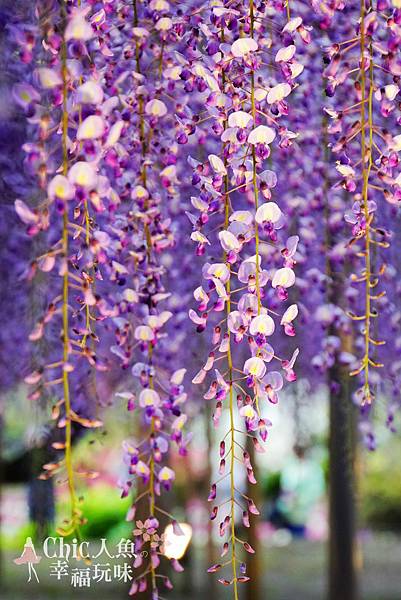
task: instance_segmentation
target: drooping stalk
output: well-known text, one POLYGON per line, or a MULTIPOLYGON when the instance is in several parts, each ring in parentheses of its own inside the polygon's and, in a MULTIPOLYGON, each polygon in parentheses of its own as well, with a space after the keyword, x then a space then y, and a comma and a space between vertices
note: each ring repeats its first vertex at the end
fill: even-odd
MULTIPOLYGON (((235 433, 234 410, 233 381, 233 365, 231 347, 230 333, 228 330, 228 341, 227 358, 228 366, 229 388, 229 405, 230 427, 230 441, 231 445, 230 460, 230 506, 231 528, 231 562, 233 578, 233 585, 234 599, 238 600, 237 568, 236 567, 236 545, 235 522, 235 481, 234 477, 235 457, 235 433)), ((227 318, 231 311, 230 292, 230 279, 228 279, 226 286, 227 294, 228 298, 227 303, 227 318)), ((227 194, 226 196, 226 203, 229 202, 227 194)))
MULTIPOLYGON (((258 225, 256 222, 255 227, 255 244, 256 266, 256 291, 258 307, 258 316, 261 312, 260 276, 259 255, 259 234, 258 225)), ((257 179, 257 169, 255 145, 252 146, 253 185, 255 208, 255 213, 259 206, 259 201, 257 179)), ((252 67, 251 74, 251 110, 254 126, 256 126, 256 114, 255 91, 254 71, 252 67)), ((251 37, 254 38, 254 1, 250 0, 250 13, 251 33, 251 37)))
MULTIPOLYGON (((257 314, 261 315, 260 272, 259 235, 259 225, 255 220, 255 279, 257 302, 257 314)), ((252 145, 252 181, 254 196, 255 210, 255 214, 259 207, 259 195, 257 179, 257 166, 255 145, 252 145)), ((251 111, 254 127, 256 127, 256 113, 255 90, 254 71, 252 67, 251 72, 251 111)), ((254 13, 254 0, 250 0, 250 13, 251 37, 254 38, 254 24, 255 20, 254 13)), ((259 400, 258 395, 256 390, 255 395, 255 401, 258 414, 260 415, 259 400)), ((259 356, 259 351, 256 356, 259 356)))
POLYGON ((364 252, 365 268, 365 300, 364 355, 362 360, 364 376, 364 402, 371 404, 371 395, 369 379, 370 355, 370 336, 372 314, 371 309, 372 272, 371 267, 371 224, 372 218, 369 213, 369 179, 373 162, 372 158, 373 136, 373 93, 374 89, 373 74, 373 62, 372 41, 369 45, 369 74, 368 83, 369 87, 368 94, 366 89, 367 85, 365 66, 365 0, 361 0, 360 7, 360 44, 361 78, 361 142, 362 176, 362 198, 365 223, 365 248, 364 252), (368 116, 366 120, 366 100, 368 105, 368 116), (368 131, 368 145, 366 141, 366 127, 368 131))
MULTIPOLYGON (((142 185, 146 189, 147 184, 146 157, 148 151, 146 137, 144 113, 144 102, 141 94, 138 101, 139 122, 139 131, 141 146, 142 165, 141 174, 142 185)), ((151 447, 149 469, 150 469, 149 486, 149 513, 151 517, 155 517, 155 462, 152 448, 151 447)), ((144 231, 146 242, 146 259, 148 264, 150 263, 152 250, 152 244, 150 230, 147 222, 145 220, 144 231)), ((149 557, 149 564, 152 595, 157 593, 156 576, 156 572, 151 557, 149 557)), ((137 72, 141 75, 140 52, 139 41, 137 39, 135 51, 137 72)), ((137 4, 137 0, 134 0, 134 26, 137 27, 139 22, 138 17, 137 4)), ((153 439, 155 432, 155 425, 154 418, 152 415, 150 429, 150 439, 153 439)), ((148 364, 152 365, 152 359, 153 349, 150 343, 148 346, 148 364)), ((153 391, 154 387, 153 377, 149 376, 149 386, 153 391)), ((148 207, 148 198, 144 203, 144 210, 146 214, 148 207)))
MULTIPOLYGON (((386 267, 385 262, 375 269, 372 258, 374 248, 388 248, 390 235, 386 229, 375 225, 379 216, 377 199, 380 191, 388 202, 395 203, 396 194, 383 186, 382 166, 388 162, 387 151, 381 146, 386 144, 387 127, 381 127, 380 121, 374 122, 373 93, 382 101, 381 112, 385 115, 392 111, 389 99, 396 88, 385 86, 384 73, 392 72, 374 62, 375 40, 383 34, 381 19, 385 16, 372 10, 372 3, 361 1, 358 9, 357 35, 331 47, 330 63, 325 74, 328 80, 327 90, 329 95, 334 95, 335 89, 343 84, 335 74, 340 63, 348 70, 348 64, 353 66, 346 74, 357 74, 353 87, 356 92, 356 100, 331 115, 335 121, 347 124, 346 135, 333 146, 333 152, 348 157, 337 161, 336 169, 343 177, 341 184, 348 192, 354 193, 352 209, 345 212, 345 220, 352 225, 352 237, 347 246, 361 245, 354 254, 364 262, 360 273, 351 273, 350 279, 353 284, 362 284, 363 293, 363 308, 357 315, 352 310, 347 310, 348 317, 362 325, 359 331, 361 335, 362 357, 349 375, 362 377, 361 386, 355 393, 361 405, 370 405, 375 397, 371 385, 370 368, 379 368, 384 365, 377 361, 372 347, 385 345, 385 340, 375 340, 374 319, 379 316, 374 304, 386 295, 386 289, 373 294, 386 267), (380 72, 377 84, 374 78, 374 68, 378 68, 380 72), (357 122, 353 121, 355 112, 359 118, 357 122), (384 89, 388 89, 387 96, 381 94, 384 89)), ((386 183, 391 189, 391 178, 387 178, 386 183)), ((378 51, 379 61, 382 54, 378 51)))
MULTIPOLYGON (((225 50, 217 64, 223 75, 223 97, 228 99, 233 92, 233 102, 224 104, 228 114, 227 123, 215 114, 214 96, 218 83, 206 59, 204 69, 190 61, 185 71, 186 87, 191 91, 196 85, 210 87, 212 93, 206 103, 211 116, 204 118, 204 111, 196 114, 197 127, 210 118, 217 119, 211 130, 224 142, 222 156, 210 153, 206 165, 191 159, 193 170, 193 184, 201 190, 199 197, 191 199, 193 206, 201 213, 198 219, 191 218, 194 230, 190 238, 198 243, 197 254, 203 256, 215 232, 208 217, 218 213, 215 191, 222 197, 225 220, 219 228, 218 239, 225 252, 223 265, 213 257, 203 267, 202 274, 207 283, 206 289, 199 287, 194 292, 200 314, 191 309, 189 316, 202 332, 208 320, 225 308, 225 317, 214 327, 212 350, 205 364, 192 380, 195 385, 201 384, 216 362, 226 357, 228 367, 225 372, 215 369, 216 378, 204 395, 205 400, 216 399, 216 411, 212 417, 217 428, 222 411, 222 398, 229 398, 229 428, 220 444, 220 479, 212 484, 208 500, 212 503, 216 498, 217 486, 226 476, 230 478, 230 493, 225 501, 213 507, 210 519, 215 519, 221 506, 226 505, 220 524, 220 535, 229 534, 223 546, 222 557, 231 551, 231 560, 211 566, 209 572, 216 573, 228 565, 233 577, 218 579, 224 585, 234 584, 234 597, 239 593, 235 584, 249 582, 245 563, 238 565, 238 578, 234 539, 250 554, 256 554, 251 544, 235 535, 234 504, 242 508, 242 522, 246 528, 251 527, 250 516, 260 514, 253 499, 236 488, 233 471, 236 459, 245 466, 249 483, 257 484, 253 467, 252 453, 235 439, 236 432, 244 434, 256 451, 263 451, 259 439, 266 442, 267 428, 259 407, 259 399, 276 402, 277 397, 273 388, 281 386, 281 374, 266 372, 264 348, 269 349, 267 338, 274 333, 275 322, 262 305, 262 286, 266 285, 267 273, 261 266, 259 224, 272 239, 272 243, 278 239, 274 226, 282 212, 276 203, 260 204, 259 172, 260 162, 270 154, 270 146, 277 132, 266 125, 258 125, 258 82, 255 73, 263 63, 262 44, 255 26, 257 19, 266 12, 260 6, 255 17, 253 0, 242 8, 243 14, 230 45, 221 37, 226 25, 224 17, 216 14, 211 18, 215 39, 225 50), (233 366, 233 349, 244 340, 251 354, 244 363, 242 370, 233 366), (231 212, 230 194, 246 194, 246 199, 253 202, 253 210, 245 210, 240 198, 231 212), (226 460, 234 445, 242 449, 242 460, 232 454, 228 462, 229 472, 225 474, 226 460), (238 407, 238 415, 244 419, 244 430, 234 429, 235 403, 238 407), (226 321, 228 330, 221 342, 221 324, 226 321), (249 83, 237 92, 239 76, 249 83), (229 282, 232 275, 238 278, 239 288, 229 282), (232 443, 226 451, 225 438, 232 443)), ((290 249, 285 248, 285 268, 277 270, 272 283, 280 300, 288 298, 284 287, 291 287, 295 280, 292 257, 297 243, 296 235, 290 241, 290 249)), ((269 94, 268 104, 278 103, 281 89, 288 95, 291 91, 290 85, 277 84, 269 94)), ((263 174, 263 197, 270 199, 270 188, 275 186, 275 174, 263 174)), ((275 358, 281 362, 289 381, 295 378, 292 368, 295 357, 288 361, 275 358)), ((294 318, 295 309, 291 306, 281 324, 294 318)), ((186 143, 185 122, 178 138, 186 143)), ((270 122, 276 123, 276 118, 262 112, 270 122)), ((287 110, 283 102, 277 108, 287 110)))
MULTIPOLYGON (((87 247, 89 247, 90 241, 90 231, 91 229, 89 208, 87 198, 84 201, 84 207, 85 229, 85 242, 87 247)), ((89 304, 85 304, 85 332, 82 338, 81 344, 83 349, 85 348, 87 339, 88 337, 88 333, 91 328, 91 324, 92 316, 90 310, 89 304)), ((81 122, 81 115, 80 120, 81 122)))
MULTIPOLYGON (((62 378, 65 410, 65 460, 70 498, 71 522, 75 532, 79 535, 79 529, 76 522, 76 514, 77 504, 72 457, 71 397, 70 396, 69 375, 66 365, 68 361, 70 345, 69 334, 69 276, 68 257, 69 249, 68 226, 68 211, 66 206, 63 213, 62 248, 64 263, 62 301, 63 361, 64 366, 62 374, 62 378)), ((67 177, 68 169, 68 150, 67 146, 68 132, 68 111, 67 107, 68 95, 67 49, 65 39, 63 39, 61 50, 61 60, 62 94, 63 98, 62 109, 62 174, 67 177)), ((62 0, 62 15, 65 19, 65 13, 64 0, 62 0)))
MULTIPOLYGON (((238 600, 238 594, 236 546, 235 519, 235 480, 234 476, 235 460, 235 432, 234 409, 233 380, 233 361, 231 345, 231 332, 227 326, 228 344, 227 355, 229 386, 229 407, 230 429, 230 506, 231 528, 231 564, 233 580, 233 587, 234 599, 238 600)), ((226 171, 224 178, 225 204, 225 221, 224 226, 226 230, 229 226, 230 206, 229 183, 227 169, 227 159, 224 160, 226 171)), ((226 264, 229 270, 230 275, 226 284, 227 299, 226 308, 226 315, 227 321, 231 310, 231 301, 230 297, 231 291, 231 265, 227 260, 226 264)), ((222 75, 223 93, 225 88, 225 74, 223 69, 222 75)), ((224 32, 222 29, 222 40, 224 43, 224 32)), ((223 127, 226 128, 226 120, 223 127)))
POLYGON ((287 0, 286 7, 287 20, 289 21, 291 17, 290 2, 290 0, 287 0))
MULTIPOLYGON (((90 239, 90 232, 91 228, 90 221, 91 221, 89 209, 88 201, 85 197, 84 204, 85 232, 85 242, 87 247, 89 247, 90 239)), ((89 304, 85 304, 85 330, 86 330, 81 343, 83 348, 85 348, 88 335, 91 325, 91 316, 89 304)), ((80 105, 79 112, 79 123, 83 122, 82 121, 82 108, 80 105)), ((81 5, 81 0, 78 0, 77 4, 79 8, 81 5)), ((84 83, 82 77, 80 79, 80 84, 84 83)))

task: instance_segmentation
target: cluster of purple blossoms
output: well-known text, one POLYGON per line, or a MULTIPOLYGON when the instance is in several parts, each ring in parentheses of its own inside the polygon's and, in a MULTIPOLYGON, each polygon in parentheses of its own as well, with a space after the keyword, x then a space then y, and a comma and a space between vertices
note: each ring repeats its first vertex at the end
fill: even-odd
POLYGON ((345 219, 352 227, 352 237, 349 244, 363 263, 362 268, 350 274, 351 282, 363 287, 364 311, 357 313, 349 310, 348 315, 360 325, 361 340, 357 342, 363 357, 352 371, 352 375, 363 375, 362 385, 357 392, 360 404, 371 404, 373 397, 371 368, 384 366, 376 357, 376 348, 384 344, 384 340, 375 338, 375 325, 386 291, 380 288, 380 280, 386 269, 386 258, 381 251, 388 248, 392 230, 378 222, 378 205, 384 205, 379 214, 385 216, 387 212, 393 213, 401 197, 398 154, 399 148, 398 136, 389 134, 389 122, 400 125, 400 118, 397 114, 397 97, 399 93, 399 78, 401 66, 397 53, 401 39, 399 30, 400 12, 386 1, 377 3, 377 8, 362 1, 358 11, 350 8, 348 12, 348 25, 343 40, 338 35, 325 52, 326 67, 324 73, 327 82, 326 93, 329 97, 334 96, 332 106, 325 108, 330 118, 328 131, 333 140, 330 145, 336 158, 336 169, 340 177, 333 187, 342 188, 353 196, 353 207, 345 212, 345 219))
MULTIPOLYGON (((14 100, 26 117, 28 140, 23 146, 25 171, 34 183, 29 192, 15 201, 15 209, 29 236, 38 241, 24 275, 31 282, 38 273, 45 273, 47 304, 28 337, 41 349, 24 381, 31 386, 30 400, 39 400, 51 389, 53 422, 59 434, 52 447, 65 456, 45 465, 43 477, 66 473, 72 510, 59 532, 79 536, 84 517, 75 485, 77 472, 72 461, 72 443, 76 428, 97 428, 103 424, 93 409, 102 393, 99 378, 106 378, 133 417, 131 435, 122 443, 126 476, 120 479, 122 495, 134 497, 126 520, 135 521, 134 536, 139 574, 132 582, 130 595, 149 592, 153 600, 160 598, 159 583, 170 590, 171 580, 157 569, 166 551, 160 520, 169 518, 176 536, 182 534, 179 523, 159 505, 159 496, 172 487, 176 476, 170 461, 174 447, 182 457, 188 445, 186 405, 192 410, 183 384, 188 369, 193 370, 194 395, 214 405, 213 422, 217 428, 225 411, 229 424, 219 444, 219 479, 210 485, 211 519, 219 521, 223 561, 210 567, 238 598, 238 584, 249 580, 243 556, 255 553, 249 542, 238 537, 238 521, 248 528, 259 509, 238 483, 236 464, 243 468, 249 484, 256 485, 254 453, 263 453, 275 408, 285 384, 297 381, 296 369, 314 383, 339 363, 362 381, 353 398, 362 408, 362 431, 371 448, 375 444, 368 417, 377 391, 389 393, 388 426, 393 429, 401 379, 401 316, 396 304, 401 294, 395 266, 399 243, 394 233, 401 193, 398 155, 401 149, 399 90, 400 74, 401 10, 387 0, 353 6, 339 0, 304 5, 297 1, 174 3, 163 0, 59 0, 47 0, 36 5, 29 23, 12 24, 10 31, 25 74, 13 89, 14 100), (199 355, 199 337, 184 330, 188 312, 191 328, 210 333, 207 356, 194 370, 188 357, 199 355), (230 481, 228 498, 220 498, 221 481, 230 481), (389 324, 382 336, 377 324, 385 320, 389 324)), ((173 569, 183 568, 172 558, 173 569)))
POLYGON ((279 175, 269 167, 275 146, 280 151, 291 146, 298 135, 286 126, 285 119, 290 110, 287 99, 304 67, 296 58, 297 44, 308 44, 310 33, 299 16, 287 21, 283 15, 271 16, 267 6, 254 6, 252 2, 249 6, 223 4, 208 8, 208 20, 203 19, 196 41, 191 39, 193 30, 184 37, 191 50, 181 72, 185 90, 191 97, 178 125, 177 139, 182 145, 195 136, 214 149, 203 162, 192 156, 187 159, 193 170, 192 183, 199 193, 191 198, 192 209, 187 214, 194 228, 190 238, 196 243, 196 255, 214 257, 202 266, 203 283, 193 291, 198 310, 191 309, 188 314, 199 332, 211 327, 211 350, 205 363, 192 382, 201 385, 209 374, 215 373, 203 398, 216 402, 213 418, 216 427, 227 401, 231 425, 220 443, 220 479, 212 485, 209 501, 217 499, 217 483, 230 477, 230 498, 213 507, 211 514, 213 520, 222 513, 219 528, 220 535, 225 538, 222 557, 230 551, 230 559, 209 569, 214 573, 229 565, 232 577, 218 579, 225 585, 232 584, 237 598, 237 584, 248 580, 243 563, 239 564, 238 544, 250 553, 254 552, 250 544, 238 537, 235 523, 237 506, 241 509, 243 525, 249 527, 249 513, 260 514, 254 502, 237 488, 234 477, 235 461, 243 464, 250 484, 256 484, 251 457, 238 440, 248 435, 256 452, 262 452, 271 422, 265 415, 269 403, 276 404, 285 380, 295 381, 294 365, 298 352, 297 348, 290 359, 279 358, 272 344, 279 331, 290 337, 295 335, 294 321, 298 313, 297 303, 286 305, 290 288, 295 284, 295 259, 299 237, 287 234, 286 216, 273 194, 279 175), (238 416, 244 428, 238 431, 238 416))

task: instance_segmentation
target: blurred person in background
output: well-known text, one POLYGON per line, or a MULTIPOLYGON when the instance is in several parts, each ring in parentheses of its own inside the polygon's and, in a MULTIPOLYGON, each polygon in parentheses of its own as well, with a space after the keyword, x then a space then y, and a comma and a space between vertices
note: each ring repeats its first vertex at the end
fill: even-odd
POLYGON ((272 523, 278 527, 286 528, 296 537, 304 537, 308 526, 314 513, 319 510, 325 491, 325 483, 323 470, 318 459, 311 454, 305 446, 295 445, 293 449, 293 455, 281 471, 280 480, 280 491, 271 518, 272 523))

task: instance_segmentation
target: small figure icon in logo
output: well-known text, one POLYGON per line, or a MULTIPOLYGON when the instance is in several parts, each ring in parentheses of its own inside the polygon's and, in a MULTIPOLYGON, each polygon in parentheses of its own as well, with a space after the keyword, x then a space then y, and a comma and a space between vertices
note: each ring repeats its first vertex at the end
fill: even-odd
POLYGON ((41 561, 42 557, 37 555, 31 537, 27 537, 25 542, 23 551, 20 557, 16 558, 13 562, 18 565, 24 564, 28 564, 28 573, 29 575, 28 582, 30 582, 32 578, 32 573, 39 584, 39 579, 36 571, 34 565, 41 561))

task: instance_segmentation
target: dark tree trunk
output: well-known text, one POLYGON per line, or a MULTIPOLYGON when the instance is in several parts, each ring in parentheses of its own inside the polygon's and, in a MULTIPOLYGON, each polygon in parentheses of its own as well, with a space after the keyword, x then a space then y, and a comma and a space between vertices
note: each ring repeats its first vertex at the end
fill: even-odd
POLYGON ((42 465, 54 459, 54 453, 49 451, 47 447, 34 447, 31 452, 31 475, 28 486, 28 499, 30 520, 35 524, 36 532, 35 532, 37 540, 41 542, 49 535, 49 531, 51 526, 54 521, 55 513, 54 482, 53 477, 46 480, 40 480, 38 477, 42 471, 42 465))
MULTIPOLYGON (((355 409, 351 399, 352 387, 348 366, 340 365, 337 352, 335 363, 328 373, 329 401, 329 534, 328 557, 328 600, 358 600, 358 588, 356 558, 355 455, 356 446, 355 423, 355 409)), ((330 182, 328 173, 329 157, 327 118, 324 114, 322 121, 322 134, 324 170, 323 194, 325 223, 325 241, 323 249, 326 257, 326 274, 327 278, 326 297, 328 303, 341 307, 343 303, 343 279, 348 270, 336 264, 330 257, 330 250, 337 240, 330 227, 331 208, 330 199, 330 182)), ((329 328, 328 335, 339 336, 341 341, 341 351, 352 353, 353 349, 352 333, 346 334, 333 325, 329 328)))
MULTIPOLYGON (((328 600, 357 600, 358 594, 356 559, 355 481, 355 472, 354 468, 355 456, 355 420, 354 409, 350 396, 350 386, 349 375, 346 368, 335 365, 330 372, 330 383, 336 382, 338 386, 330 391, 330 421, 329 444, 329 526, 330 530, 329 549, 329 579, 328 600)), ((343 345, 349 345, 348 340, 343 340, 343 345)))

